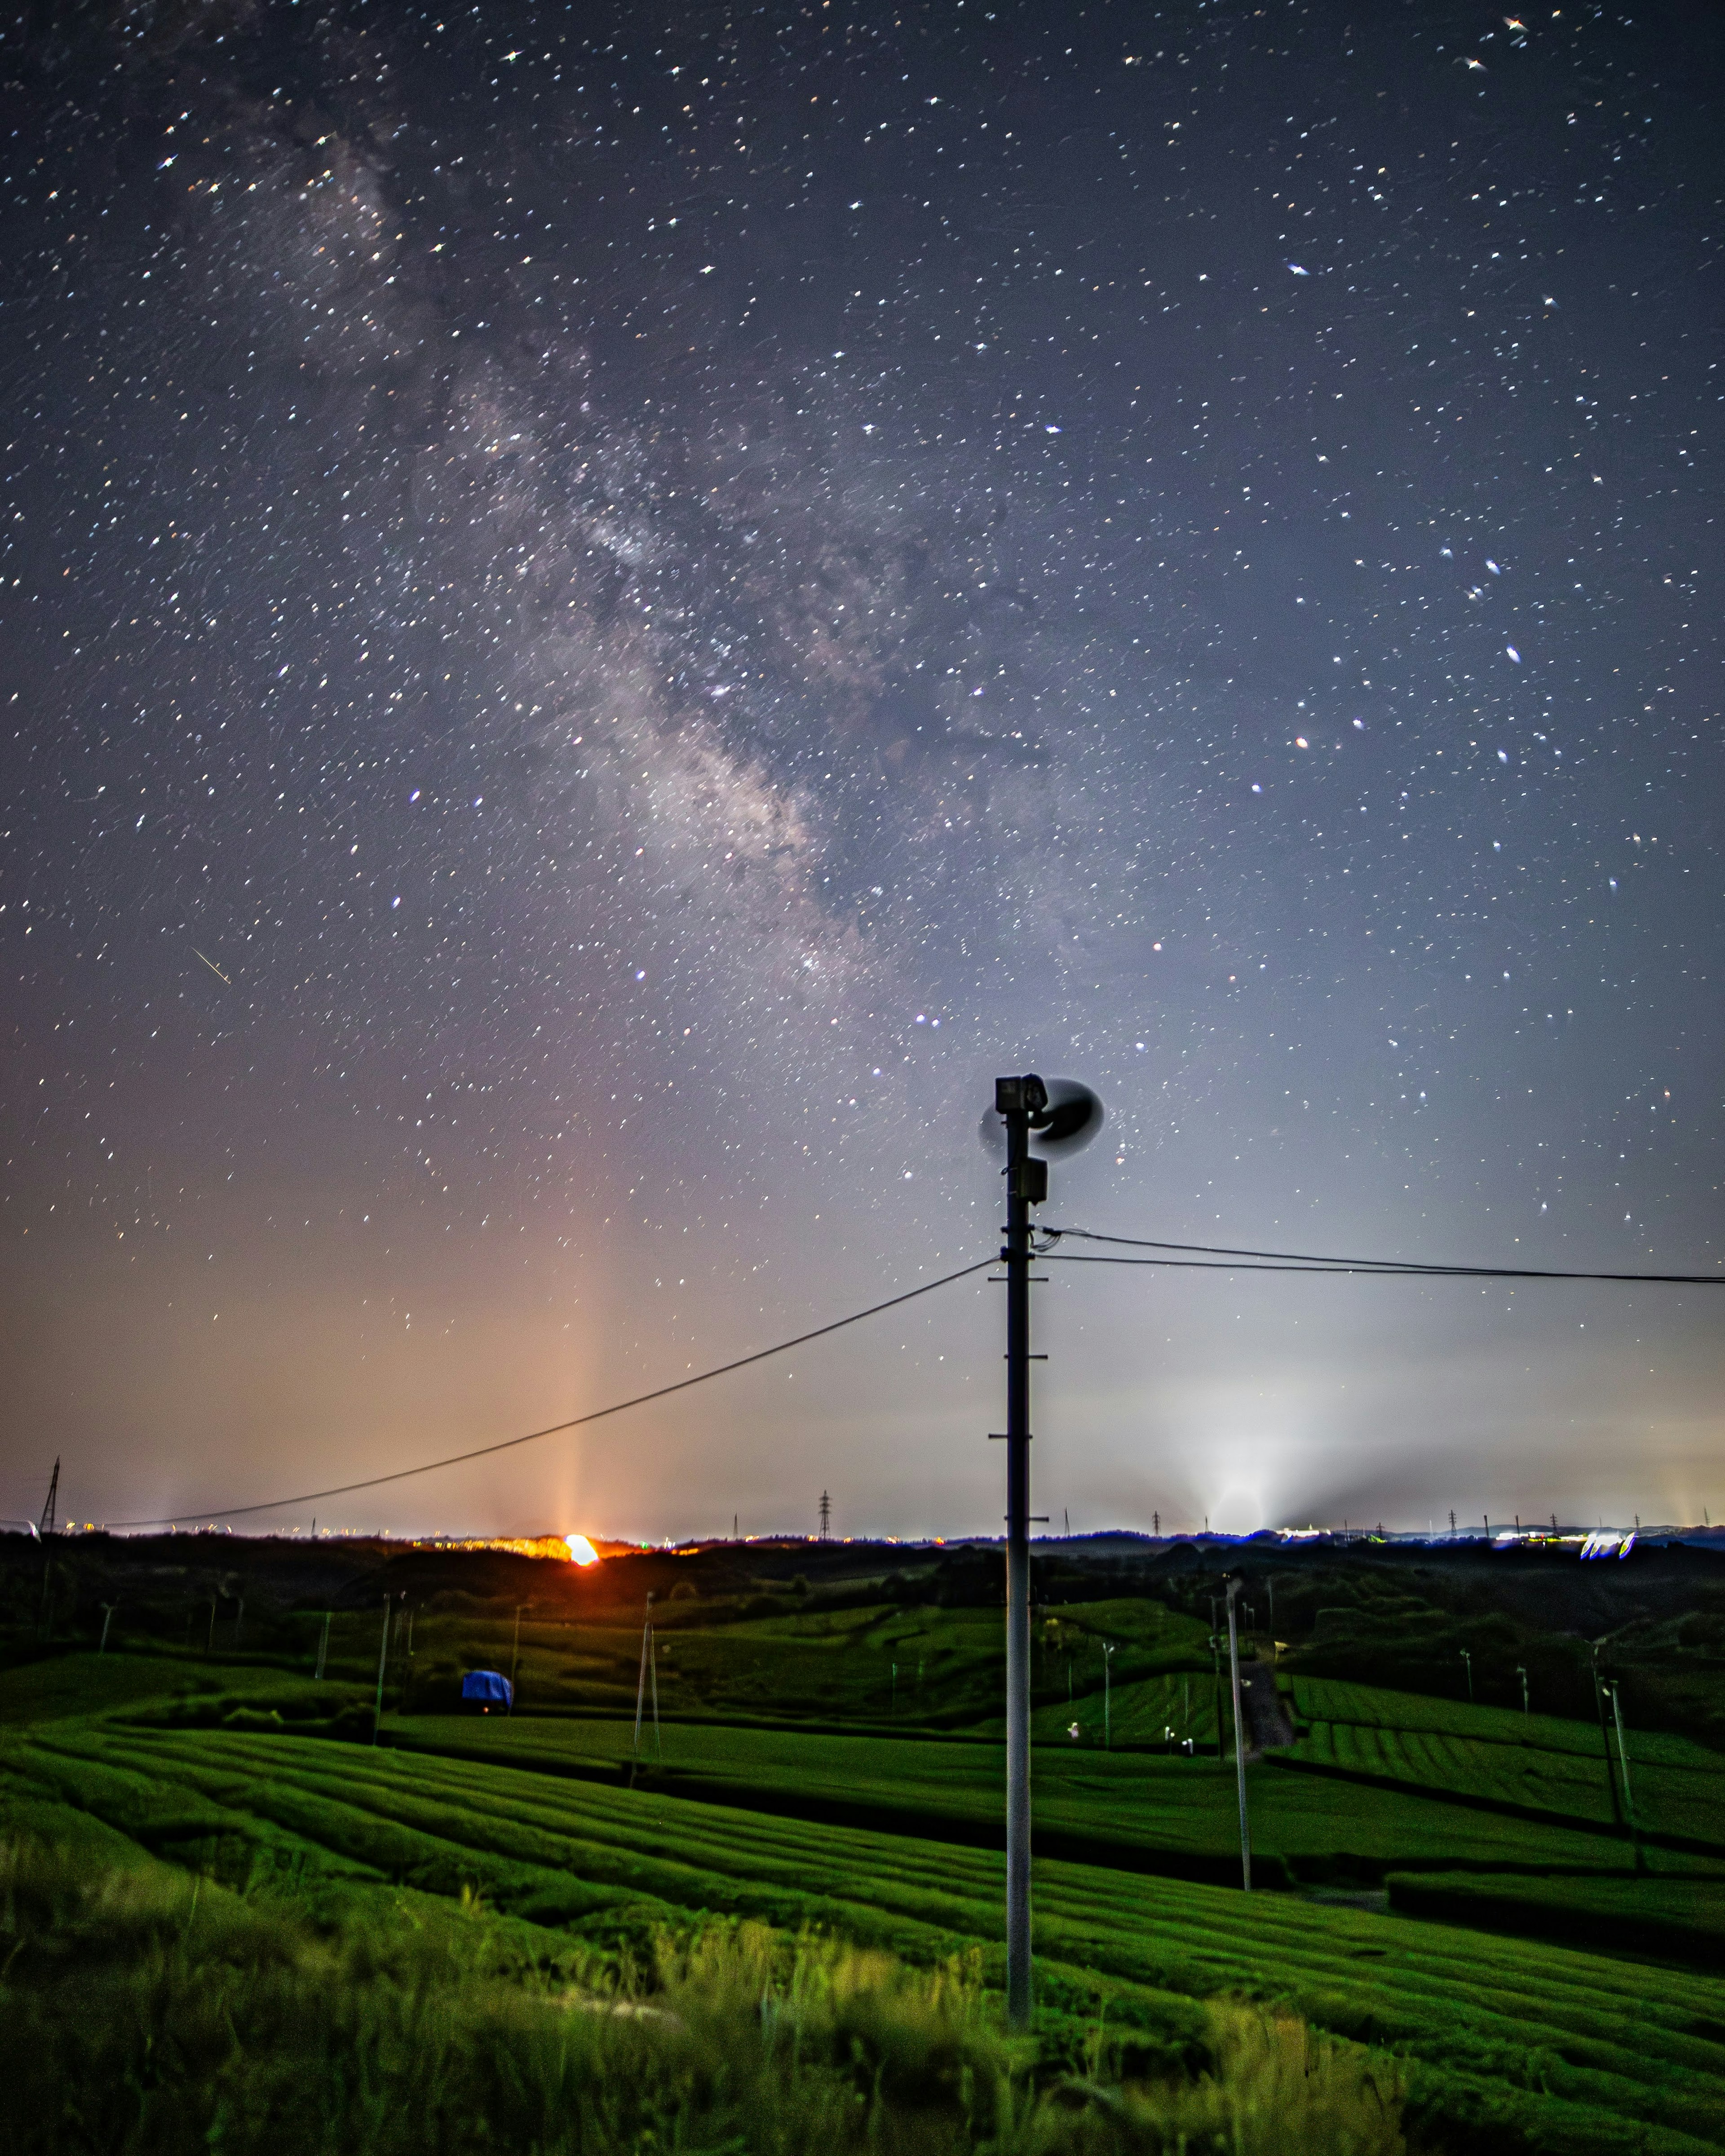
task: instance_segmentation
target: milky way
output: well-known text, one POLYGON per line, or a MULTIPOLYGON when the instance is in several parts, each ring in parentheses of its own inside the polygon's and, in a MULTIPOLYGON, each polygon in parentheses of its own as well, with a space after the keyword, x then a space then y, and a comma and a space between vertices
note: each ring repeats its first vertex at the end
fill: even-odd
MULTIPOLYGON (((996 1068, 1075 1070, 1108 1100, 1108 1143, 1058 1184, 1051 1215, 1125 1230, 1548 1265, 1712 1266, 1719 1247, 1718 830, 1719 26, 1697 15, 1319 7, 313 9, 235 4, 7 31, 0 288, 4 744, 8 1354, 18 1368, 4 1507, 18 1512, 61 1450, 77 1507, 102 1517, 244 1500, 570 1414, 988 1251, 993 1188, 973 1132, 996 1068)), ((1086 1522, 1527 1512, 1699 1513, 1719 1426, 1707 1298, 1128 1281, 1051 1290, 1044 1493, 1086 1522)), ((975 1527, 993 1516, 994 1312, 986 1288, 608 1440, 390 1501, 393 1520, 691 1529, 802 1523, 824 1483, 853 1528, 975 1527)))

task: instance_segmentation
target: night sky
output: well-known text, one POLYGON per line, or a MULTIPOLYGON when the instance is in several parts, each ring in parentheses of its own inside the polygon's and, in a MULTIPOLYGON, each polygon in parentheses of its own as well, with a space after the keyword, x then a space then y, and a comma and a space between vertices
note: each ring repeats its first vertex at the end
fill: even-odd
MULTIPOLYGON (((814 1325, 992 1250, 999 1185, 977 1130, 998 1070, 1081 1076, 1108 1104, 1105 1138, 1055 1176, 1046 1219, 1128 1234, 1488 1263, 1722 1270, 1721 509, 1725 28, 1712 8, 1409 5, 507 5, 454 10, 230 3, 0 17, 0 971, 4 998, 1 1512, 34 1515, 55 1453, 80 1521, 191 1514, 393 1469, 575 1414, 814 1325)), ((1686 1520, 1724 1507, 1725 1311, 1708 1291, 1187 1276, 1054 1268, 1037 1301, 1036 1510, 1074 1529, 1532 1518, 1686 1520)), ((812 1527, 825 1487, 836 1532, 999 1532, 1001 1291, 979 1277, 784 1361, 494 1462, 254 1524, 679 1534, 812 1527)))

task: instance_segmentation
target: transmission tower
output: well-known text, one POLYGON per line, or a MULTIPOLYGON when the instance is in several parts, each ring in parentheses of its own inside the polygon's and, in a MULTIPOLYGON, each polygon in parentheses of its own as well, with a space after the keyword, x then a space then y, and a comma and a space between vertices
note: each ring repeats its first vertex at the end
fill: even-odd
POLYGON ((56 1456, 44 1504, 39 1525, 39 1534, 44 1537, 55 1531, 55 1521, 58 1486, 61 1464, 59 1457, 56 1456))
POLYGON ((823 1542, 829 1538, 830 1512, 830 1499, 828 1492, 824 1489, 821 1495, 819 1511, 819 1538, 823 1542))

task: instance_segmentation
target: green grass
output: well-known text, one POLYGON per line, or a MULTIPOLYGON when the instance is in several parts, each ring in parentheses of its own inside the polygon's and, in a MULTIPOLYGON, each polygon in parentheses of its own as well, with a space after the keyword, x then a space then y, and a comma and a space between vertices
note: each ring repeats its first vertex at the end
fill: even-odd
MULTIPOLYGON (((146 1845, 172 1849, 244 1879, 370 1878, 446 1897, 477 1887, 501 1912, 610 1950, 694 1913, 755 1920, 790 1933, 810 1925, 928 1968, 974 1949, 987 1975, 998 1976, 1002 1862, 993 1852, 829 1825, 475 1762, 238 1732, 60 1723, 0 1742, 7 1789, 37 1822, 64 1804, 146 1845)), ((1169 1999, 1230 1994, 1280 2003, 1322 2032, 1392 2047, 1404 2062, 1414 2117, 1455 2145, 1682 2151, 1715 2145, 1725 2106, 1725 1983, 1533 1942, 1492 1938, 1452 1927, 1045 1859, 1034 1887, 1040 1988, 1051 2006, 1153 2023, 1169 1999)))

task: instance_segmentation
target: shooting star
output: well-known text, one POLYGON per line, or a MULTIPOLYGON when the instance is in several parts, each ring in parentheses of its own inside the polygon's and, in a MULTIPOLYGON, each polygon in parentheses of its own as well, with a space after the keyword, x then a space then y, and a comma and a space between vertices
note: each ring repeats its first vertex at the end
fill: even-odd
POLYGON ((196 947, 193 947, 194 952, 225 985, 232 985, 230 979, 218 967, 196 947))

